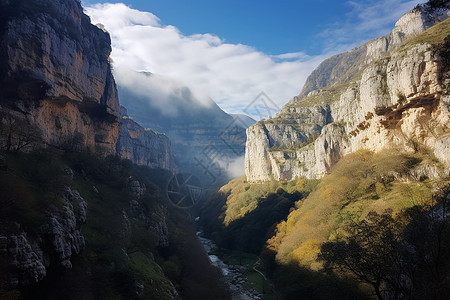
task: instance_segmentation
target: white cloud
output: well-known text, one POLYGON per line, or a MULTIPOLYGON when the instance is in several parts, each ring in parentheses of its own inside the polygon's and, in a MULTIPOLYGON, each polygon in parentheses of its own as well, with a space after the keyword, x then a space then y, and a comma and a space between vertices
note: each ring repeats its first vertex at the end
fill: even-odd
POLYGON ((230 178, 237 178, 243 176, 245 173, 244 165, 245 157, 244 155, 235 159, 228 165, 227 165, 225 169, 227 173, 230 178))
MULTIPOLYGON (((241 44, 233 44, 227 43, 219 37, 210 33, 186 36, 175 27, 163 25, 158 17, 151 13, 137 10, 123 4, 98 4, 88 5, 86 9, 94 24, 102 23, 111 34, 116 78, 119 85, 134 85, 126 73, 121 74, 122 70, 130 69, 151 72, 171 81, 166 85, 188 86, 196 95, 209 96, 226 111, 232 113, 240 113, 262 90, 280 107, 300 92, 304 82, 312 70, 324 59, 334 54, 346 51, 371 39, 388 33, 392 28, 392 23, 421 1, 383 0, 367 0, 362 4, 356 1, 346 1, 351 9, 341 22, 329 24, 320 36, 326 46, 323 55, 310 56, 302 52, 286 53, 278 55, 267 55, 251 47, 241 44)), ((151 85, 145 89, 137 87, 136 91, 144 90, 149 94, 151 85)))
POLYGON ((301 60, 306 61, 312 58, 310 56, 303 52, 294 52, 292 53, 288 53, 277 55, 273 55, 272 57, 276 59, 283 60, 301 60))
MULTIPOLYGON (((188 101, 191 99, 186 99, 186 88, 182 83, 170 78, 156 74, 146 74, 129 68, 122 65, 115 68, 115 80, 120 83, 121 87, 126 88, 127 91, 137 96, 148 96, 147 101, 148 105, 159 111, 162 115, 174 117, 178 115, 183 106, 179 106, 175 105, 174 101, 188 101)), ((203 94, 200 90, 189 88, 189 92, 197 102, 196 103, 206 106, 211 105, 212 103, 208 95, 203 94)))
POLYGON ((188 86, 198 93, 209 96, 225 110, 231 113, 240 113, 262 90, 280 107, 299 92, 307 76, 326 56, 310 57, 303 53, 289 53, 276 56, 269 56, 251 47, 240 44, 230 44, 211 34, 199 34, 184 36, 175 26, 164 26, 154 14, 133 9, 123 4, 95 4, 85 7, 94 24, 99 23, 103 24, 111 35, 113 48, 112 57, 114 61, 117 84, 131 84, 130 79, 127 74, 120 74, 121 70, 128 69, 151 72, 174 80, 181 85, 188 86))

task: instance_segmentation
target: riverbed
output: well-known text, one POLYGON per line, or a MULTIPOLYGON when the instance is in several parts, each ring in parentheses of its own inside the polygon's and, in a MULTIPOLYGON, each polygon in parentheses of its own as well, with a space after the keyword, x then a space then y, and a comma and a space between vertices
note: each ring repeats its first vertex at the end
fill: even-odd
POLYGON ((256 290, 252 288, 249 289, 244 287, 246 283, 246 279, 242 274, 249 270, 245 266, 235 265, 229 265, 224 263, 217 255, 211 254, 212 250, 217 249, 217 247, 214 242, 202 236, 201 230, 197 234, 197 235, 203 246, 212 264, 220 269, 224 278, 230 289, 232 297, 232 300, 259 300, 263 298, 263 295, 256 290))

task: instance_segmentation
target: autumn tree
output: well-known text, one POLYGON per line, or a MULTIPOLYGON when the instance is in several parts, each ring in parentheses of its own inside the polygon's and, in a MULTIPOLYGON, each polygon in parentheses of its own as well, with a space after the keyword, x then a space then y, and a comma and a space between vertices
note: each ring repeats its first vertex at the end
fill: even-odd
POLYGON ((378 299, 383 299, 385 295, 393 299, 450 299, 450 234, 450 187, 446 186, 434 195, 432 203, 417 205, 399 213, 393 216, 392 211, 386 210, 382 215, 372 211, 365 220, 353 222, 346 228, 346 235, 334 241, 324 243, 321 247, 319 259, 324 261, 325 270, 335 271, 352 276, 360 282, 371 285, 378 299))
POLYGON ((382 215, 375 212, 370 212, 367 218, 358 222, 353 222, 346 228, 349 235, 347 239, 339 239, 333 242, 327 242, 322 245, 319 259, 324 260, 326 269, 337 269, 349 274, 358 280, 372 286, 378 299, 383 299, 383 292, 385 284, 389 281, 392 271, 399 262, 398 256, 402 227, 402 222, 395 220, 392 216, 392 211, 386 210, 382 215))
POLYGON ((399 255, 402 263, 396 273, 395 289, 392 289, 392 294, 394 298, 422 299, 450 299, 450 186, 446 186, 434 195, 432 203, 425 205, 412 207, 407 212, 410 222, 405 228, 402 235, 402 242, 399 255))

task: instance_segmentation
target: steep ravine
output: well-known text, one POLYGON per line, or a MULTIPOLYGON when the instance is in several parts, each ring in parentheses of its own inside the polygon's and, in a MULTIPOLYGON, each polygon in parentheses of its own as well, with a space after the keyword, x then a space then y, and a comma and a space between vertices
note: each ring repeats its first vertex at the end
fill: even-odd
POLYGON ((195 246, 201 247, 194 232, 189 232, 190 219, 171 205, 166 196, 167 183, 177 170, 170 140, 163 134, 148 130, 128 118, 121 119, 119 113, 119 101, 109 59, 111 48, 109 34, 91 24, 78 0, 34 0, 20 1, 0 0, 0 248, 0 298, 17 299, 109 299, 113 298, 174 299, 197 299, 196 295, 219 293, 219 299, 228 299, 228 291, 220 281, 220 275, 208 262, 206 255, 194 252, 195 246), (183 248, 187 242, 191 247, 183 248))

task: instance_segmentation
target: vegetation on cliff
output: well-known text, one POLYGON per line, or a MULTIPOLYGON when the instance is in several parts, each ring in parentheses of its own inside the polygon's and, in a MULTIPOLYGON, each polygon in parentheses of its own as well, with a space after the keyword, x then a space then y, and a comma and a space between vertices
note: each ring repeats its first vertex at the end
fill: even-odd
POLYGON ((352 222, 345 229, 345 235, 339 236, 334 240, 323 244, 319 255, 320 259, 325 261, 325 268, 349 275, 362 283, 372 287, 374 293, 379 300, 388 297, 398 299, 447 299, 450 295, 448 288, 450 268, 449 227, 450 223, 448 207, 450 187, 448 186, 435 194, 431 203, 423 205, 416 205, 393 215, 390 209, 381 214, 372 211, 365 219, 352 222))
MULTIPOLYGON (((145 299, 176 299, 179 295, 184 299, 206 299, 216 293, 220 299, 227 299, 227 289, 220 281, 220 272, 210 264, 197 238, 189 217, 186 213, 171 207, 164 191, 171 175, 168 171, 133 165, 130 161, 113 156, 101 158, 85 154, 58 150, 50 148, 27 154, 18 152, 2 152, 4 158, 0 175, 0 218, 2 226, 0 236, 6 236, 17 231, 26 232, 29 240, 39 241, 44 238, 42 229, 51 214, 65 209, 60 195, 69 187, 73 190, 77 190, 87 203, 87 216, 81 231, 86 243, 84 251, 71 257, 73 267, 69 269, 60 266, 54 257, 47 269, 47 276, 35 285, 10 287, 1 282, 0 296, 12 299, 56 299, 76 297, 80 299, 132 298, 139 297, 145 299), (139 199, 131 183, 137 180, 141 187, 139 199)), ((8 266, 7 257, 2 254, 0 258, 0 266, 3 271, 8 266)))
POLYGON ((298 209, 290 213, 286 221, 279 224, 277 228, 277 235, 267 243, 269 248, 277 252, 277 259, 286 263, 293 261, 316 270, 321 269, 321 263, 316 260, 321 244, 326 241, 333 238, 348 222, 365 218, 372 210, 380 213, 389 208, 397 212, 406 207, 416 204, 425 203, 431 200, 431 190, 434 184, 438 184, 439 180, 430 180, 402 182, 408 178, 409 172, 424 159, 421 155, 407 155, 388 151, 375 154, 367 151, 361 151, 349 155, 338 163, 331 173, 322 180, 317 190, 309 195, 298 209))

